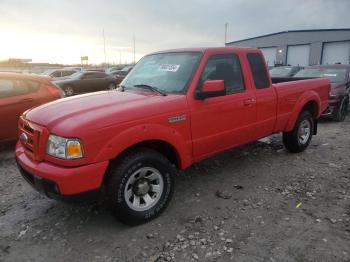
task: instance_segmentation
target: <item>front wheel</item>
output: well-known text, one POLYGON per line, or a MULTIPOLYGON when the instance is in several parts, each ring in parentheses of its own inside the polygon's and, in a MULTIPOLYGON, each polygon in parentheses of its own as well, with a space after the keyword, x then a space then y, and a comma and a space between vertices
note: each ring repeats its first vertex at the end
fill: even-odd
POLYGON ((284 132, 283 135, 283 142, 286 148, 291 152, 296 153, 304 151, 307 148, 311 141, 313 133, 314 127, 314 121, 312 115, 309 111, 305 111, 301 112, 293 130, 290 132, 284 132))
POLYGON ((111 165, 109 172, 110 177, 107 185, 109 196, 113 210, 117 218, 124 223, 131 225, 141 224, 155 218, 165 209, 171 198, 173 193, 175 169, 165 157, 156 151, 148 149, 141 149, 125 155, 122 159, 111 165))

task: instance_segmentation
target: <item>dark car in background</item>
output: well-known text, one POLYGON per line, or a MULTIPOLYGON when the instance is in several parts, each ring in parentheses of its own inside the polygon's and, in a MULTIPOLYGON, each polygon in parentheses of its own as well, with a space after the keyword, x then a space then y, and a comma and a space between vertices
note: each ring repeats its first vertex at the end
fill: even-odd
POLYGON ((331 82, 331 88, 329 102, 329 106, 326 111, 321 115, 324 117, 330 117, 339 122, 344 121, 348 112, 349 107, 350 87, 350 65, 334 64, 336 65, 324 65, 307 67, 296 74, 295 73, 295 77, 324 77, 328 78, 331 82))
POLYGON ((18 137, 18 121, 20 116, 24 112, 29 109, 60 98, 64 96, 64 94, 61 89, 54 85, 48 78, 32 75, 17 73, 0 73, 0 141, 13 140, 18 137))
POLYGON ((122 70, 125 66, 126 65, 115 65, 117 66, 113 66, 106 69, 105 72, 108 74, 110 74, 114 72, 122 70))
POLYGON ((55 78, 66 77, 71 75, 79 71, 75 70, 65 69, 52 69, 50 70, 45 71, 42 75, 47 76, 51 78, 55 78))
POLYGON ((274 67, 269 70, 271 77, 291 77, 295 75, 298 72, 303 69, 303 67, 297 66, 281 66, 277 67, 274 67))
POLYGON ((127 66, 125 67, 121 70, 112 72, 109 74, 115 77, 116 81, 117 84, 121 83, 130 71, 132 70, 133 66, 127 66))
POLYGON ((111 89, 116 89, 116 80, 114 77, 103 72, 91 71, 81 71, 83 72, 78 72, 66 78, 53 81, 58 86, 65 92, 66 96, 72 96, 72 95, 99 91, 111 89))

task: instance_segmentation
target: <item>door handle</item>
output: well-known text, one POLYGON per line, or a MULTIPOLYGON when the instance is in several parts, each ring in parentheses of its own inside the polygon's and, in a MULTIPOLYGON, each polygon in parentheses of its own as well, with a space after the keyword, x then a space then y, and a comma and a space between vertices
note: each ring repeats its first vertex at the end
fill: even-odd
POLYGON ((243 101, 243 104, 246 106, 250 106, 256 103, 256 101, 253 97, 252 99, 247 99, 243 101))

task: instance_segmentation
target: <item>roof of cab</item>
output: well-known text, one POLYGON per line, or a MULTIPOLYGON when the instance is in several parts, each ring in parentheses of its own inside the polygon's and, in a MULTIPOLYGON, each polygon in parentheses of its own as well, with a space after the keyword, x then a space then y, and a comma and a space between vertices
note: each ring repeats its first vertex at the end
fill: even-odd
POLYGON ((196 48, 185 48, 173 49, 158 51, 150 54, 170 53, 181 52, 199 52, 203 53, 207 51, 214 51, 218 52, 226 50, 231 50, 237 52, 242 51, 246 52, 250 52, 254 51, 254 52, 258 51, 261 52, 260 50, 256 48, 236 47, 200 47, 196 48))

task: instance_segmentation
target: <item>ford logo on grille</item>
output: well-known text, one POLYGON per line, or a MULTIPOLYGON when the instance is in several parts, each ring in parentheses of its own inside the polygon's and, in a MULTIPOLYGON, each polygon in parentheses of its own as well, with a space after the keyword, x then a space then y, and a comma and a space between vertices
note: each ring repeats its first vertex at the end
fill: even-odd
POLYGON ((28 142, 28 136, 24 133, 22 133, 19 138, 22 143, 25 144, 28 142))

